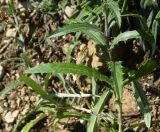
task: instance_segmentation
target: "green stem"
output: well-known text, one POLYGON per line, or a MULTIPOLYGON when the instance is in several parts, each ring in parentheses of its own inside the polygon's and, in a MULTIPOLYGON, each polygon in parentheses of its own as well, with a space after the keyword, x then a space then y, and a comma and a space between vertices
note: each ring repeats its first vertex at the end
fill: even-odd
POLYGON ((126 9, 127 4, 127 0, 124 0, 121 13, 123 13, 126 9))
POLYGON ((122 132, 122 103, 120 102, 118 102, 117 111, 118 109, 118 122, 119 128, 118 132, 122 132))
MULTIPOLYGON (((109 38, 109 34, 110 30, 109 32, 108 18, 108 12, 106 8, 106 5, 104 8, 104 17, 105 23, 104 21, 105 27, 105 35, 107 39, 109 38)), ((106 44, 109 56, 109 61, 112 61, 112 56, 110 50, 109 52, 110 45, 109 47, 109 42, 108 40, 107 44, 106 44)), ((107 0, 103 0, 104 3, 108 1, 107 0)))

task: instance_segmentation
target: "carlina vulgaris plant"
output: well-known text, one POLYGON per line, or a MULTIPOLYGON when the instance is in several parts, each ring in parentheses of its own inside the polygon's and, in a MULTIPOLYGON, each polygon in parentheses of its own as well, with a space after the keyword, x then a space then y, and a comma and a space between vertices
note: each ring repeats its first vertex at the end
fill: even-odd
MULTIPOLYGON (((86 22, 75 22, 58 29, 54 31, 49 35, 48 39, 55 37, 62 36, 74 32, 81 32, 86 34, 90 39, 94 40, 96 44, 98 44, 103 47, 105 47, 105 51, 107 51, 109 57, 108 68, 111 72, 111 76, 109 77, 92 68, 82 65, 78 65, 71 63, 53 63, 41 64, 38 66, 29 69, 25 72, 30 74, 41 73, 55 73, 53 74, 62 73, 71 73, 76 74, 83 75, 104 81, 109 84, 114 92, 116 100, 117 105, 118 117, 118 125, 119 123, 118 131, 121 132, 124 130, 122 120, 122 101, 123 89, 125 85, 132 82, 134 90, 134 94, 141 111, 144 116, 144 121, 148 128, 150 127, 151 121, 151 116, 149 107, 147 99, 143 90, 140 85, 136 80, 141 77, 149 73, 154 70, 158 66, 152 58, 148 59, 138 70, 128 74, 127 78, 124 78, 124 74, 127 74, 124 69, 126 69, 122 65, 122 63, 118 61, 114 61, 112 58, 112 51, 117 44, 122 41, 126 41, 129 39, 140 39, 143 37, 138 31, 134 30, 130 31, 126 31, 117 35, 111 42, 111 47, 109 44, 108 35, 111 28, 115 22, 120 29, 121 25, 121 14, 120 9, 118 3, 112 0, 103 1, 104 3, 99 11, 104 15, 105 25, 105 33, 96 26, 94 24, 90 24, 86 22)), ((97 126, 98 116, 102 111, 106 100, 108 99, 109 91, 105 90, 95 105, 94 104, 93 112, 91 115, 87 130, 89 132, 97 132, 97 126)), ((48 93, 42 89, 39 85, 37 85, 26 76, 21 77, 21 81, 29 86, 32 85, 33 89, 45 99, 48 95, 48 93)), ((58 103, 51 99, 52 103, 58 103)))
MULTIPOLYGON (((40 65, 27 70, 27 73, 72 73, 76 74, 85 75, 89 77, 93 77, 106 82, 110 85, 114 92, 116 99, 118 115, 119 132, 123 132, 122 113, 122 98, 124 85, 129 84, 127 83, 133 82, 135 91, 135 97, 142 112, 144 116, 144 120, 147 127, 150 127, 151 117, 150 111, 148 106, 148 102, 143 90, 139 90, 139 85, 138 83, 134 81, 138 79, 138 78, 147 74, 154 70, 157 66, 157 65, 153 59, 149 59, 136 71, 132 74, 130 76, 129 74, 127 78, 124 78, 124 74, 126 74, 124 70, 125 69, 119 61, 114 61, 112 58, 112 54, 111 52, 114 48, 117 45, 122 41, 126 41, 129 39, 141 39, 141 34, 137 31, 136 30, 128 31, 121 33, 111 41, 112 45, 110 47, 108 39, 108 34, 112 24, 111 19, 109 22, 109 15, 113 15, 113 19, 118 25, 120 29, 121 25, 121 16, 120 9, 118 5, 115 1, 111 0, 109 0, 102 6, 103 8, 102 13, 104 14, 105 24, 105 33, 104 33, 100 30, 95 25, 84 22, 75 22, 58 29, 54 31, 49 35, 48 39, 50 39, 54 37, 62 36, 72 32, 82 32, 86 34, 89 38, 93 40, 98 44, 105 48, 108 54, 110 59, 108 65, 110 72, 111 70, 111 74, 110 78, 102 74, 96 70, 82 65, 78 65, 71 63, 52 63, 42 64, 40 65), (145 105, 145 109, 143 108, 145 105)), ((98 114, 103 109, 98 109, 96 108, 104 106, 104 102, 108 97, 107 91, 105 91, 104 96, 100 97, 100 99, 95 106, 96 113, 98 114)), ((92 132, 97 131, 96 122, 97 122, 97 118, 98 117, 93 114, 90 119, 94 119, 94 121, 89 123, 87 131, 92 132)))

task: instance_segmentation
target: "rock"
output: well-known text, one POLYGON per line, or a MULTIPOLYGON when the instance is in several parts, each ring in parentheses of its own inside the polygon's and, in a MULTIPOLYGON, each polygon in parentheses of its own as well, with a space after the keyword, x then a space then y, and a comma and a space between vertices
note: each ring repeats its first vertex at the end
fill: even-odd
POLYGON ((37 100, 36 96, 31 96, 30 99, 31 102, 35 102, 37 100))
POLYGON ((12 116, 15 118, 17 118, 18 114, 19 114, 19 110, 16 110, 12 112, 12 116))
POLYGON ((13 127, 11 124, 5 124, 5 132, 11 132, 11 131, 13 127))
POLYGON ((24 100, 28 102, 29 100, 29 96, 25 96, 24 99, 24 100))
POLYGON ((5 98, 5 96, 0 96, 0 101, 3 101, 5 98))
POLYGON ((74 6, 66 6, 65 11, 64 19, 67 19, 71 17, 73 12, 75 8, 74 6))
POLYGON ((6 41, 6 39, 2 41, 2 45, 3 44, 7 45, 8 48, 8 44, 10 44, 12 40, 11 39, 7 39, 6 41))
POLYGON ((62 48, 63 53, 64 53, 66 56, 68 51, 69 45, 70 44, 64 44, 62 48))
POLYGON ((4 74, 4 69, 0 64, 0 79, 3 78, 4 74))
POLYGON ((24 87, 20 89, 21 95, 25 95, 26 93, 26 87, 24 87))
POLYGON ((14 109, 15 109, 17 105, 15 100, 11 100, 10 107, 14 109))
POLYGON ((7 30, 6 33, 6 37, 16 37, 16 29, 15 28, 11 28, 7 30))
POLYGON ((30 107, 31 106, 27 104, 26 106, 25 104, 25 107, 21 113, 22 115, 26 114, 27 110, 28 111, 30 107))
POLYGON ((4 32, 4 29, 1 25, 0 28, 0 34, 4 32))
POLYGON ((11 93, 8 97, 9 101, 10 100, 16 99, 17 95, 17 93, 18 92, 15 91, 11 92, 11 93))
POLYGON ((0 106, 0 114, 4 112, 4 110, 2 106, 0 106))
POLYGON ((16 118, 13 117, 11 112, 8 112, 5 116, 4 118, 7 123, 11 123, 15 121, 13 120, 16 118))
POLYGON ((6 107, 8 107, 8 103, 6 102, 4 102, 3 106, 6 107))

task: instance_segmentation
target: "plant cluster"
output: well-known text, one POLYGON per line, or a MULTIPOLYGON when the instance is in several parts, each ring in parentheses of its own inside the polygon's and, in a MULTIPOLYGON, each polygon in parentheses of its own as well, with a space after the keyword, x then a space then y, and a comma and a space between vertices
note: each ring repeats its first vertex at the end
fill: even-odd
MULTIPOLYGON (((42 99, 33 111, 29 111, 27 116, 36 111, 41 113, 33 120, 32 120, 23 127, 21 131, 25 132, 29 131, 31 127, 49 115, 53 115, 53 124, 55 132, 56 130, 56 124, 59 119, 67 117, 76 117, 87 122, 87 132, 95 132, 104 127, 106 131, 117 131, 121 132, 130 129, 135 130, 145 124, 149 129, 152 123, 151 112, 146 95, 141 85, 138 81, 139 78, 144 76, 159 68, 155 59, 155 54, 158 52, 157 47, 159 32, 160 16, 159 5, 159 1, 147 0, 139 0, 141 1, 133 0, 98 0, 90 1, 86 0, 82 1, 78 0, 64 1, 49 0, 49 1, 44 0, 40 2, 30 1, 33 9, 37 9, 38 12, 47 13, 55 12, 61 14, 65 11, 65 6, 74 6, 74 10, 69 18, 63 21, 63 26, 48 34, 46 41, 51 43, 52 39, 70 34, 75 35, 76 40, 71 44, 67 50, 67 58, 66 62, 60 62, 46 63, 33 67, 30 64, 27 55, 23 54, 23 59, 28 68, 27 69, 25 75, 21 76, 19 80, 8 85, 5 89, 0 92, 0 95, 4 95, 11 90, 20 86, 21 85, 26 85, 32 88, 36 93, 40 95, 42 99), (105 68, 109 70, 109 75, 106 75, 98 70, 84 64, 80 64, 78 65, 74 63, 72 56, 73 49, 78 45, 81 40, 83 34, 86 34, 85 38, 93 40, 101 49, 104 54, 106 54, 107 62, 103 62, 105 68), (116 49, 121 45, 126 45, 129 43, 133 44, 133 40, 140 44, 140 47, 143 52, 150 50, 150 56, 135 70, 127 68, 124 62, 116 57, 117 51, 116 49), (123 124, 122 107, 122 102, 124 86, 130 84, 131 84, 133 93, 144 119, 140 124, 134 124, 128 127, 127 125, 123 124), (92 84, 91 93, 85 93, 82 91, 75 92, 74 88, 68 87, 68 80, 65 80, 64 74, 69 77, 74 77, 76 75, 86 76, 92 80, 92 84), (50 79, 53 75, 58 77, 65 88, 65 92, 53 91, 55 92, 48 92, 47 88, 50 79), (106 103, 110 98, 111 92, 115 95, 117 107, 117 115, 110 114, 105 108, 106 103), (83 108, 74 100, 76 98, 84 98, 89 104, 87 107, 83 108), (98 91, 98 84, 97 80, 104 82, 105 86, 105 89, 98 91), (38 77, 41 74, 45 75, 44 80, 44 87, 39 82, 38 77), (68 111, 73 108, 75 112, 68 111), (31 78, 30 75, 34 76, 35 79, 31 78)), ((24 39, 13 8, 11 8, 11 13, 14 18, 17 31, 19 35, 19 39, 24 49, 24 54, 26 49, 24 39)), ((15 131, 23 120, 22 118, 15 127, 15 131)), ((13 7, 12 3, 10 3, 9 7, 13 7)))

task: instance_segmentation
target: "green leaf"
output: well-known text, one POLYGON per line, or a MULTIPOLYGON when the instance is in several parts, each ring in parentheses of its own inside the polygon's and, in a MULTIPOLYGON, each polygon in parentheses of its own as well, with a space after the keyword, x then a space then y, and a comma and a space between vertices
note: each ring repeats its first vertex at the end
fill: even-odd
POLYGON ((3 96, 12 90, 19 87, 20 86, 24 84, 24 83, 19 81, 16 81, 12 82, 7 85, 6 85, 4 89, 0 91, 0 96, 3 96))
POLYGON ((54 31, 50 34, 48 38, 50 39, 51 38, 60 36, 65 35, 69 33, 76 32, 82 32, 89 36, 90 38, 94 40, 97 44, 106 45, 107 41, 106 37, 105 36, 96 26, 86 23, 75 23, 73 24, 72 24, 65 26, 62 28, 60 28, 54 31))
POLYGON ((149 58, 151 59, 149 59, 142 65, 141 66, 134 74, 135 75, 132 75, 128 80, 127 78, 124 82, 124 86, 125 85, 131 82, 132 81, 137 79, 150 73, 155 69, 159 67, 155 61, 156 60, 149 58))
POLYGON ((106 5, 108 9, 109 9, 111 14, 113 15, 111 16, 115 16, 114 17, 117 22, 118 26, 121 27, 121 16, 120 9, 118 3, 112 0, 108 0, 110 1, 107 1, 106 5))
POLYGON ((41 64, 38 66, 31 68, 26 71, 28 73, 72 73, 81 75, 85 75, 89 77, 94 77, 102 81, 106 81, 107 83, 111 84, 111 80, 106 76, 101 73, 95 69, 93 69, 89 67, 82 65, 78 65, 71 63, 49 63, 45 64, 41 64))
POLYGON ((147 19, 147 24, 148 28, 150 28, 154 14, 153 10, 152 10, 149 15, 147 19))
POLYGON ((150 73, 156 68, 158 68, 158 66, 155 60, 151 58, 149 59, 139 68, 135 74, 136 79, 137 78, 141 77, 150 73))
POLYGON ((142 113, 143 114, 145 123, 148 128, 150 127, 151 123, 151 115, 148 101, 144 91, 143 92, 143 87, 137 82, 139 81, 133 81, 132 84, 134 88, 134 93, 137 103, 139 106, 142 113))
POLYGON ((71 61, 72 56, 71 56, 73 49, 81 42, 77 41, 76 42, 72 42, 74 43, 70 45, 69 46, 67 50, 66 58, 66 62, 70 63, 71 61))
POLYGON ((114 48, 115 46, 119 44, 119 42, 124 41, 126 41, 130 39, 137 38, 141 38, 140 34, 135 30, 131 31, 128 31, 121 33, 116 37, 114 38, 112 44, 110 48, 110 50, 114 48))
POLYGON ((47 95, 47 91, 46 93, 39 84, 29 77, 25 76, 21 76, 20 79, 21 80, 28 86, 32 87, 34 91, 38 94, 43 98, 46 98, 48 94, 47 95))
POLYGON ((153 56, 156 50, 157 34, 158 32, 158 25, 159 25, 157 21, 155 20, 154 19, 152 26, 152 33, 154 37, 154 41, 155 39, 154 43, 151 44, 152 48, 152 54, 153 56))
POLYGON ((124 17, 128 17, 126 18, 130 17, 134 17, 132 18, 139 20, 141 27, 140 28, 144 30, 148 30, 147 21, 146 23, 146 18, 139 14, 128 13, 130 14, 125 14, 121 16, 124 17))
POLYGON ((87 130, 87 132, 97 132, 97 121, 98 115, 98 113, 99 115, 102 110, 104 106, 106 101, 109 99, 110 93, 108 90, 105 90, 98 101, 93 110, 93 114, 91 115, 89 123, 87 130))
POLYGON ((117 101, 121 103, 122 99, 123 91, 123 77, 124 73, 123 72, 123 68, 121 64, 121 62, 111 62, 110 61, 109 66, 111 72, 112 80, 114 80, 113 83, 114 92, 116 97, 117 101))
MULTIPOLYGON (((91 82, 92 86, 92 95, 98 95, 98 86, 93 76, 92 79, 92 84, 91 82)), ((97 98, 94 96, 92 96, 92 102, 93 106, 97 101, 97 98)))
POLYGON ((146 7, 153 5, 153 4, 152 0, 141 0, 140 3, 140 4, 142 8, 146 9, 146 7))
POLYGON ((41 120, 45 118, 47 115, 43 113, 41 113, 41 114, 37 116, 34 120, 32 120, 28 123, 22 128, 21 132, 29 132, 30 129, 41 120))

